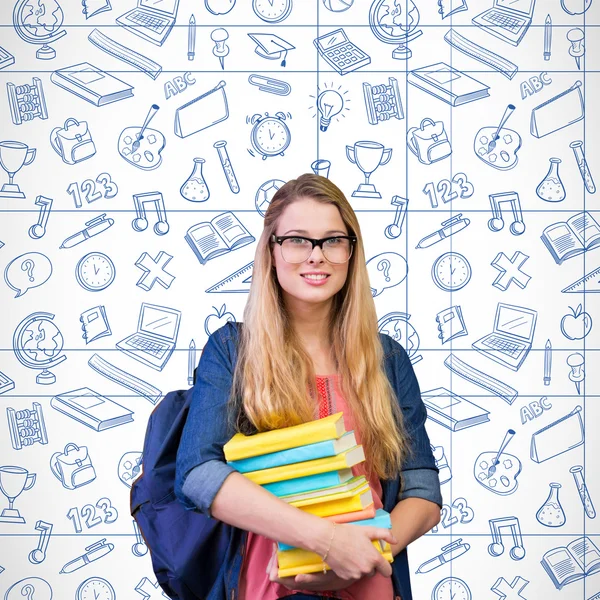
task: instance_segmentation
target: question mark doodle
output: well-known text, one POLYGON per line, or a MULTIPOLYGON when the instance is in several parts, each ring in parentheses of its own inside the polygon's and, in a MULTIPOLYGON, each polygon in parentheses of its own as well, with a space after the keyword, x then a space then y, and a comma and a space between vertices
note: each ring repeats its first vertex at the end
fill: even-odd
POLYGON ((377 264, 377 268, 379 271, 383 271, 386 283, 390 281, 389 272, 391 265, 391 264, 388 259, 383 259, 377 264))
POLYGON ((21 264, 21 270, 23 271, 27 271, 28 277, 30 282, 33 282, 35 278, 33 276, 33 271, 35 264, 32 260, 28 259, 21 264))
POLYGON ((24 595, 23 596, 27 595, 27 599, 25 600, 34 600, 35 587, 28 583, 21 589, 21 595, 24 595))

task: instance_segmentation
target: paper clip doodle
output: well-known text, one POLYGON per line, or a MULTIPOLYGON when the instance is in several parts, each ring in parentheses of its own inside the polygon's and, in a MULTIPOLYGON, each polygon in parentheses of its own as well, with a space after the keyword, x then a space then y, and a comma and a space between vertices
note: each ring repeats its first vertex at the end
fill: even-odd
POLYGON ((148 192, 133 195, 136 218, 132 222, 132 227, 135 231, 140 232, 146 230, 148 226, 148 222, 145 205, 150 203, 154 208, 158 219, 153 228, 156 235, 164 235, 169 232, 170 227, 168 221, 163 197, 160 192, 148 192))

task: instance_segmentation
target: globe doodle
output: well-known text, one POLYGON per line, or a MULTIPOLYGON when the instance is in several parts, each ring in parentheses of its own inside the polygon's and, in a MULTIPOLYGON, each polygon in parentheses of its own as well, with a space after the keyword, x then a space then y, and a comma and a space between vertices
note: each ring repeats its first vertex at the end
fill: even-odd
POLYGON ((42 363, 59 355, 63 347, 63 338, 61 333, 52 321, 40 320, 31 322, 26 326, 21 335, 21 346, 22 350, 29 358, 34 363, 42 363))
POLYGON ((66 30, 62 29, 64 14, 59 4, 54 0, 19 0, 14 7, 13 16, 13 21, 17 34, 25 41, 32 44, 43 44, 36 54, 37 59, 48 60, 54 58, 57 52, 47 44, 57 41, 66 34, 66 30))
POLYGON ((369 16, 369 22, 372 33, 382 42, 397 45, 391 56, 396 59, 405 60, 411 57, 412 53, 407 44, 422 35, 422 31, 417 29, 420 17, 416 4, 411 0, 374 0, 371 5, 369 16))
POLYGON ((417 332, 408 321, 411 316, 401 312, 393 312, 388 314, 379 321, 378 326, 378 331, 388 335, 397 342, 402 345, 410 359, 413 365, 422 360, 422 355, 417 354, 420 344, 420 340, 417 332))
POLYGON ((416 6, 412 0, 385 0, 380 5, 377 14, 377 20, 381 28, 385 30, 390 36, 397 37, 406 35, 416 28, 419 23, 420 16, 416 6))
POLYGON ((64 341, 61 332, 53 322, 54 314, 39 312, 27 316, 17 327, 13 336, 13 346, 14 352, 19 361, 25 366, 32 369, 42 369, 42 372, 37 375, 36 382, 43 385, 51 384, 56 381, 56 376, 47 369, 63 362, 67 357, 62 353, 64 341))
POLYGON ((56 32, 62 25, 64 16, 61 8, 55 0, 26 0, 21 8, 22 24, 32 36, 37 38, 47 36, 56 32))

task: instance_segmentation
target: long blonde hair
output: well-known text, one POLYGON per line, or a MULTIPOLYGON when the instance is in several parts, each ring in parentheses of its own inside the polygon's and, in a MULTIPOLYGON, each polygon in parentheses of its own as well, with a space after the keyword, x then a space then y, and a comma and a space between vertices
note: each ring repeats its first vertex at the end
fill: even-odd
POLYGON ((354 211, 342 191, 327 178, 308 173, 286 183, 274 195, 264 218, 264 228, 256 249, 251 285, 239 337, 238 356, 233 379, 230 413, 236 431, 249 434, 300 424, 315 419, 316 395, 316 380, 312 360, 295 333, 283 302, 281 289, 273 263, 270 242, 283 211, 296 200, 305 197, 336 206, 351 235, 358 236, 349 264, 347 278, 343 288, 334 296, 329 321, 332 355, 337 363, 341 390, 352 412, 370 468, 382 479, 391 479, 398 474, 407 451, 407 444, 401 412, 393 389, 384 371, 383 350, 378 333, 376 311, 370 287, 359 223, 354 211))

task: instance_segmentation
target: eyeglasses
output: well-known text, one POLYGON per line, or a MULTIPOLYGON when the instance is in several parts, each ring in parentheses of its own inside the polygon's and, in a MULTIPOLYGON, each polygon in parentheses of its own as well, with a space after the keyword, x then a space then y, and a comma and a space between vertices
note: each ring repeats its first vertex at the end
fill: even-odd
POLYGON ((315 239, 298 236, 277 236, 273 234, 271 237, 271 242, 280 244, 283 259, 289 263, 300 263, 305 261, 310 257, 315 246, 319 246, 327 260, 334 264, 342 264, 348 261, 352 254, 353 248, 357 240, 357 236, 336 236, 319 239, 315 239))

